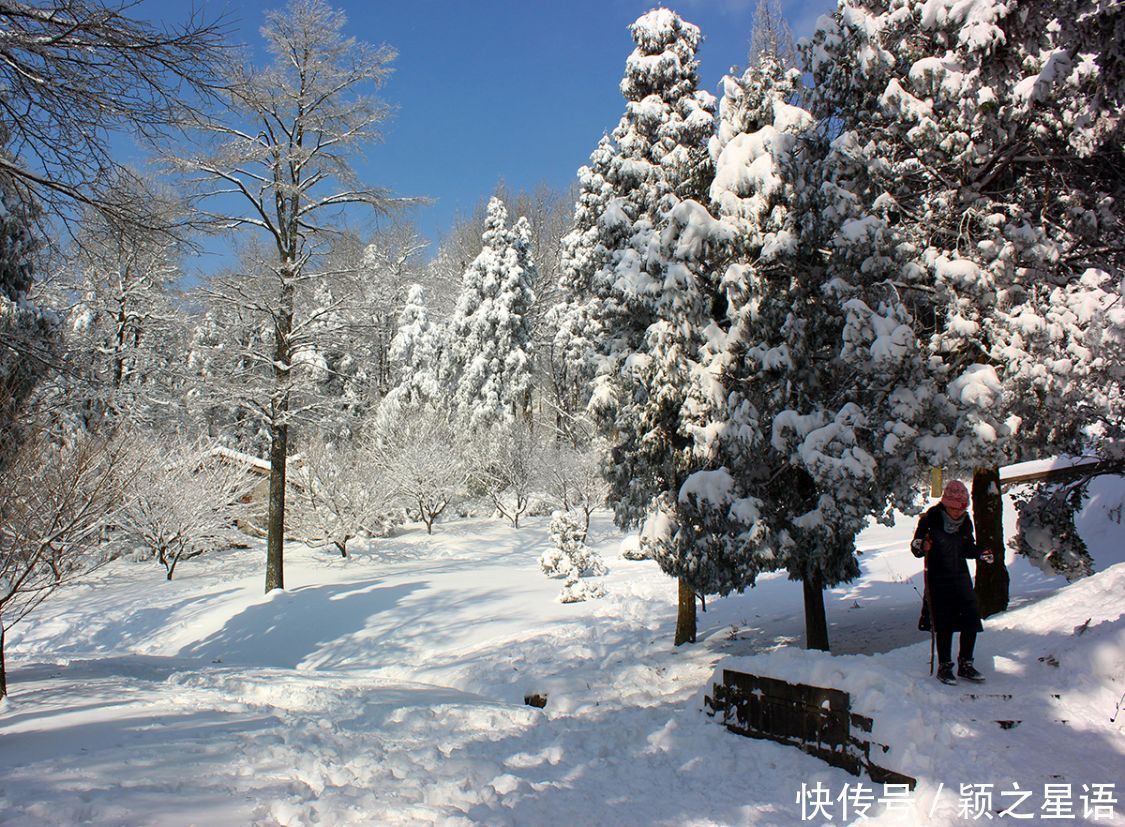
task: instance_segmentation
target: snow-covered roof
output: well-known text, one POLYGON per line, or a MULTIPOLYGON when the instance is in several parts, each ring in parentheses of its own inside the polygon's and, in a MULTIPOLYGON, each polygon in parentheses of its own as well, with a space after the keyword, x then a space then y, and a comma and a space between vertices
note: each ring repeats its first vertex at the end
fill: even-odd
POLYGON ((232 462, 248 466, 257 472, 268 473, 271 466, 269 462, 258 457, 221 446, 217 446, 211 450, 212 456, 218 456, 232 462))
MULTIPOLYGON (((269 461, 258 457, 221 446, 217 446, 211 450, 212 456, 218 456, 231 462, 241 464, 246 466, 255 473, 266 475, 270 472, 271 465, 269 461)), ((287 466, 291 468, 303 464, 303 454, 297 453, 288 456, 287 466)))

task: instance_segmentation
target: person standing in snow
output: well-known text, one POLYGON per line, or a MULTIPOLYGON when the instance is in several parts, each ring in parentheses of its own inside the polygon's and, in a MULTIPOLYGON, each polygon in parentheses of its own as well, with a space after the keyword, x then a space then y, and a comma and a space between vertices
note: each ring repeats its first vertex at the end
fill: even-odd
POLYGON ((947 484, 940 502, 925 512, 920 519, 911 546, 914 557, 925 558, 925 580, 930 619, 935 636, 939 663, 937 678, 947 684, 956 684, 952 659, 952 640, 954 632, 960 632, 957 676, 973 682, 983 682, 984 676, 972 665, 976 635, 982 628, 979 607, 966 561, 970 559, 991 563, 993 559, 992 551, 978 548, 968 511, 969 493, 964 483, 954 480, 947 484))

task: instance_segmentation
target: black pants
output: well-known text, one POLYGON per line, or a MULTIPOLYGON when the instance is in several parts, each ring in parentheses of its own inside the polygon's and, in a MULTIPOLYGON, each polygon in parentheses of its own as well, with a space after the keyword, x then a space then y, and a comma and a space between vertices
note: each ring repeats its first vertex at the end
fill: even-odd
MULTIPOLYGON (((939 663, 952 663, 952 640, 954 632, 950 630, 943 630, 936 633, 936 644, 939 663)), ((959 660, 972 660, 977 631, 962 631, 960 635, 959 654, 959 660)))

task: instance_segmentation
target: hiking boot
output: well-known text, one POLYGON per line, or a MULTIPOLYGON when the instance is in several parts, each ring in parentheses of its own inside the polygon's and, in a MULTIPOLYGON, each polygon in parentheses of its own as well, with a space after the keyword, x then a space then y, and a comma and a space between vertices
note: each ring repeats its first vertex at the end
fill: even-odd
POLYGON ((975 683, 981 683, 985 681, 984 677, 973 665, 973 660, 959 660, 958 665, 957 676, 975 683))
POLYGON ((945 684, 952 685, 956 685, 957 681, 953 672, 953 662, 940 663, 937 670, 936 676, 938 680, 945 684))

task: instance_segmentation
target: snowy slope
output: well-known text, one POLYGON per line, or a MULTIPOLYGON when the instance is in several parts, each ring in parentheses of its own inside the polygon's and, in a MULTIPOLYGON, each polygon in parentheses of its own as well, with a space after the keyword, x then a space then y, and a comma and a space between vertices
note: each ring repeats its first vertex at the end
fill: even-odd
MULTIPOLYGON (((892 746, 885 764, 920 778, 908 812, 883 812, 878 823, 958 823, 958 783, 1018 784, 1042 794, 1043 783, 1072 783, 1079 824, 1081 783, 1114 783, 1125 791, 1125 713, 1108 723, 1125 688, 1125 627, 1119 611, 1125 585, 1120 517, 1121 486, 1101 486, 1083 516, 1082 529, 1099 561, 1100 574, 1069 586, 1019 561, 1012 563, 1014 610, 987 622, 977 658, 990 677, 986 693, 1017 696, 1012 702, 984 699, 975 712, 964 687, 943 688, 928 676, 929 639, 916 631, 920 564, 905 549, 911 521, 863 534, 862 578, 831 593, 827 602, 835 655, 803 652, 800 586, 769 576, 747 594, 711 602, 701 618, 701 642, 693 647, 671 647, 676 587, 651 564, 618 557, 621 537, 602 516, 591 538, 610 565, 605 599, 580 605, 553 602, 562 582, 542 576, 536 559, 547 543, 545 519, 515 531, 499 521, 469 520, 370 543, 348 560, 291 545, 286 568, 287 592, 263 596, 261 547, 187 562, 169 584, 157 565, 119 561, 91 584, 63 591, 8 639, 10 698, 0 706, 0 824, 762 824, 800 824, 799 790, 818 783, 836 793, 861 781, 788 747, 737 737, 700 711, 715 668, 737 664, 751 671, 845 689, 876 721, 875 739, 892 746), (531 691, 548 695, 543 711, 522 704, 531 691), (998 705, 1023 724, 1000 731, 998 705)), ((1118 804, 1113 819, 1090 823, 1125 824, 1118 804)))

